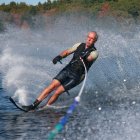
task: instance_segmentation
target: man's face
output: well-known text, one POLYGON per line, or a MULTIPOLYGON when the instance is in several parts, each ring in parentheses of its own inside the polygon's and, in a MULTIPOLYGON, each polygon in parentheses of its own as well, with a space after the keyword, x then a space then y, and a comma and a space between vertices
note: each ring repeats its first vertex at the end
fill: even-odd
POLYGON ((96 40, 96 34, 91 32, 91 33, 88 34, 86 41, 86 46, 88 47, 93 45, 96 40))

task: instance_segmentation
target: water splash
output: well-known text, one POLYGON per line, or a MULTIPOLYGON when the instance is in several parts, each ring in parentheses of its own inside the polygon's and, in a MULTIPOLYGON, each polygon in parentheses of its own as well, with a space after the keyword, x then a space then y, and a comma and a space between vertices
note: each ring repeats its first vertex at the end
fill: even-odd
MULTIPOLYGON (((126 92, 130 85, 132 87, 139 84, 140 74, 138 69, 140 69, 139 62, 139 56, 140 51, 139 46, 139 39, 140 33, 135 26, 129 26, 126 31, 126 27, 118 24, 112 19, 108 19, 107 23, 102 24, 101 19, 92 20, 85 16, 81 16, 81 19, 77 19, 77 17, 69 14, 69 24, 66 16, 56 17, 51 24, 46 26, 46 30, 25 31, 10 27, 6 33, 1 37, 1 43, 3 47, 1 49, 1 56, 0 61, 1 67, 1 71, 3 74, 3 87, 6 88, 10 95, 11 95, 24 86, 28 93, 28 97, 35 98, 42 90, 45 86, 49 84, 51 80, 57 73, 70 59, 71 57, 67 58, 64 62, 63 66, 59 65, 60 64, 54 66, 51 62, 52 58, 59 54, 63 50, 67 48, 72 46, 75 42, 84 42, 87 32, 93 29, 97 31, 99 35, 99 39, 96 45, 100 53, 100 57, 91 69, 88 80, 88 88, 92 88, 100 94, 102 91, 106 92, 110 97, 112 93, 109 94, 108 91, 118 91, 121 87, 122 91, 126 92), (81 25, 77 24, 81 20, 81 25), (124 81, 125 78, 128 81, 124 81), (128 28, 130 30, 128 33, 128 28)), ((117 93, 114 93, 114 98, 117 98, 117 93)))
MULTIPOLYGON (((118 23, 112 18, 107 20, 97 19, 87 15, 80 15, 82 16, 76 15, 65 15, 53 18, 43 31, 42 30, 28 31, 21 30, 11 27, 10 26, 5 34, 0 34, 0 40, 1 44, 0 53, 0 72, 2 76, 2 88, 6 90, 6 95, 15 96, 22 104, 31 103, 41 90, 50 83, 52 78, 68 63, 71 57, 66 58, 63 65, 58 64, 54 66, 50 61, 63 50, 70 47, 75 43, 84 41, 88 31, 95 30, 99 33, 99 39, 96 46, 99 51, 99 57, 88 73, 87 84, 81 99, 81 108, 77 109, 77 115, 80 116, 70 122, 64 131, 65 136, 61 135, 60 137, 67 139, 75 139, 80 140, 84 138, 87 139, 123 139, 121 140, 130 139, 139 139, 139 118, 140 114, 139 111, 140 89, 140 67, 139 63, 140 59, 140 26, 126 23, 118 23), (82 126, 85 122, 85 127, 82 126)), ((72 103, 73 99, 76 95, 81 85, 70 91, 71 95, 70 97, 64 94, 60 97, 57 103, 65 105, 72 103)), ((43 138, 47 138, 46 129, 40 125, 40 131, 33 131, 43 138)), ((36 138, 36 136, 26 132, 27 136, 25 136, 27 139, 36 138)), ((46 121, 46 113, 43 121, 42 119, 42 126, 46 121)), ((41 121, 39 116, 38 122, 41 121)), ((53 116, 57 116, 57 114, 53 114, 53 116)), ((50 114, 49 120, 52 116, 50 114)), ((32 127, 32 124, 28 125, 32 127)))

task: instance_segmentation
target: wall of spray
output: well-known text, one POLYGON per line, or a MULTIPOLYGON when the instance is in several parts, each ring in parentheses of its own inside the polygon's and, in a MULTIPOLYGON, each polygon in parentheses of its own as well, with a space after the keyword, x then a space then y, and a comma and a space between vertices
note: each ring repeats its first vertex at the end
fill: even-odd
MULTIPOLYGON (((0 80, 2 91, 4 91, 5 96, 15 96, 19 102, 23 104, 30 104, 38 95, 51 81, 54 76, 68 63, 72 56, 69 57, 63 60, 63 65, 59 64, 55 65, 52 64, 51 60, 63 50, 70 47, 77 42, 84 42, 87 34, 87 32, 95 30, 99 35, 99 39, 96 45, 99 52, 99 57, 89 71, 85 89, 82 95, 80 104, 73 115, 63 132, 58 137, 64 139, 75 139, 79 140, 84 139, 106 140, 110 139, 115 140, 133 140, 131 139, 139 140, 140 135, 139 134, 140 128, 139 126, 140 114, 139 110, 140 106, 139 102, 140 98, 140 48, 140 26, 128 21, 118 22, 114 19, 109 17, 103 18, 96 18, 93 16, 85 13, 74 13, 70 14, 66 14, 44 18, 38 26, 38 28, 25 30, 23 30, 11 25, 7 25, 7 31, 0 34, 0 80)), ((46 132, 50 131, 50 127, 63 115, 55 112, 49 114, 36 112, 34 116, 32 113, 17 115, 15 117, 16 110, 14 110, 11 116, 11 113, 2 110, 6 108, 4 104, 8 104, 7 97, 6 100, 2 101, 0 109, 1 111, 2 125, 2 130, 5 130, 2 136, 6 136, 23 139, 46 139, 48 135, 46 132)), ((78 86, 70 91, 71 95, 63 94, 59 99, 57 103, 63 105, 70 105, 80 89, 81 85, 78 86)), ((7 105, 11 109, 11 105, 7 105)))
MULTIPOLYGON (((2 78, 2 86, 6 91, 8 95, 18 97, 19 102, 23 104, 27 104, 32 102, 37 96, 51 81, 54 76, 68 63, 71 58, 71 56, 67 58, 63 61, 63 65, 59 64, 55 65, 52 64, 51 60, 63 50, 68 48, 72 46, 78 42, 84 42, 89 31, 96 31, 99 35, 99 39, 96 46, 99 51, 99 57, 89 72, 86 89, 85 90, 85 95, 83 95, 83 102, 87 100, 91 103, 90 97, 103 99, 105 98, 113 100, 119 100, 125 98, 130 98, 135 100, 136 95, 139 99, 140 73, 139 71, 140 67, 139 63, 140 57, 140 50, 139 46, 140 42, 140 31, 139 33, 140 26, 135 24, 126 22, 118 23, 115 19, 108 17, 106 19, 100 18, 95 18, 94 16, 87 14, 82 14, 77 13, 69 14, 65 14, 53 17, 48 17, 43 19, 44 27, 32 30, 22 30, 17 28, 10 25, 5 33, 0 34, 0 39, 1 45, 0 52, 0 62, 2 78)), ((72 90, 72 96, 75 96, 77 92, 75 91, 79 90, 79 86, 72 90)), ((70 98, 64 95, 62 98, 70 98)))

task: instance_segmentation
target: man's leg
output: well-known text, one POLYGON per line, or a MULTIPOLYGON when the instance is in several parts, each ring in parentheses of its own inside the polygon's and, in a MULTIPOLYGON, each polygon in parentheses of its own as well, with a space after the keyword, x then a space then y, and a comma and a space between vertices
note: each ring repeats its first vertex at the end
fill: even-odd
POLYGON ((50 93, 62 84, 57 80, 55 78, 50 85, 42 91, 42 92, 37 99, 39 101, 41 101, 45 99, 48 95, 50 93))
POLYGON ((23 108, 25 111, 29 111, 35 109, 41 102, 42 101, 48 96, 48 94, 58 87, 60 86, 60 82, 58 80, 54 79, 50 85, 42 91, 42 92, 39 96, 35 101, 34 103, 28 106, 23 106, 23 108))
POLYGON ((63 82, 63 86, 61 85, 57 88, 55 92, 52 96, 47 103, 47 105, 51 105, 52 104, 58 99, 59 95, 63 93, 63 92, 66 90, 64 89, 69 90, 77 85, 79 83, 74 79, 70 79, 64 83, 63 82))
POLYGON ((57 100, 60 95, 61 94, 65 91, 64 87, 62 85, 58 87, 55 92, 49 100, 47 104, 47 105, 51 105, 52 104, 57 100))

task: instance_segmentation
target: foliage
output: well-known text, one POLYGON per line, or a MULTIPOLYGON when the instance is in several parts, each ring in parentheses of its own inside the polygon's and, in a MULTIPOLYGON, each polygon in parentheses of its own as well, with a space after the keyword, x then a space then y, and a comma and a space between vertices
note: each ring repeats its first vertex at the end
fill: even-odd
POLYGON ((139 0, 55 0, 52 2, 51 0, 47 0, 49 1, 43 3, 39 2, 36 6, 31 5, 27 5, 27 4, 23 2, 17 3, 13 1, 8 4, 4 4, 4 3, 0 5, 0 11, 3 11, 11 14, 12 13, 17 13, 22 15, 29 14, 29 16, 33 16, 42 13, 44 13, 52 9, 56 9, 55 11, 63 12, 66 11, 72 11, 76 9, 83 9, 83 7, 85 11, 89 11, 94 13, 98 13, 102 8, 102 7, 105 3, 109 3, 110 7, 110 13, 114 13, 120 11, 121 14, 122 12, 122 15, 130 15, 135 18, 136 18, 139 16, 140 12, 140 4, 139 0))

